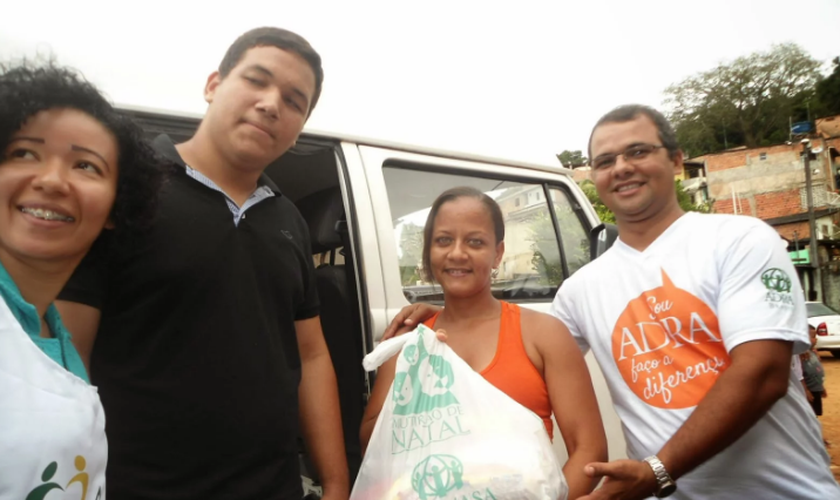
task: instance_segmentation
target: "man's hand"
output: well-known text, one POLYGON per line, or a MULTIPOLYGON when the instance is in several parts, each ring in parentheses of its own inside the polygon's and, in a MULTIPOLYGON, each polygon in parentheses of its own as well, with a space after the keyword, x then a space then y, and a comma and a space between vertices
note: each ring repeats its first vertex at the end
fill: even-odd
POLYGON ((584 470, 587 475, 594 478, 605 478, 601 486, 589 495, 580 498, 577 500, 641 500, 652 496, 659 487, 652 469, 648 464, 642 461, 630 460, 617 460, 607 463, 591 463, 585 466, 584 470))
POLYGON ((806 396, 809 403, 813 402, 814 401, 814 397, 813 393, 809 390, 806 389, 806 396))
POLYGON ((426 303, 417 303, 405 307, 396 315, 385 331, 382 338, 383 341, 400 334, 406 333, 413 330, 417 325, 430 318, 442 308, 426 303))
POLYGON ((824 389, 822 392, 822 398, 827 398, 828 396, 827 391, 824 389))

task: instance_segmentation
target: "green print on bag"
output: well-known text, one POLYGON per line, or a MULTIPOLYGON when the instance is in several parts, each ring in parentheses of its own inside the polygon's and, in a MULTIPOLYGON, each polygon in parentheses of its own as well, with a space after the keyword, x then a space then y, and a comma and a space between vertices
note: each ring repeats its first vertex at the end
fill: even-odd
POLYGON ((417 337, 417 343, 404 346, 399 364, 408 363, 408 368, 396 373, 393 384, 392 397, 394 405, 390 423, 391 429, 391 453, 395 455, 409 451, 423 448, 431 444, 470 434, 461 421, 463 409, 458 400, 451 391, 455 382, 455 374, 451 364, 441 356, 428 353, 422 336, 435 334, 421 327, 417 337))
POLYGON ((464 472, 462 462, 454 456, 445 454, 433 454, 424 459, 415 466, 412 473, 412 488, 418 495, 420 500, 497 500, 495 496, 490 489, 460 491, 464 486, 463 476, 464 472))
POLYGON ((409 365, 408 371, 396 372, 393 387, 393 399, 395 403, 394 414, 399 415, 408 415, 424 413, 459 403, 457 399, 450 390, 454 384, 454 374, 450 363, 440 356, 428 354, 423 341, 423 331, 418 334, 418 343, 406 346, 403 351, 402 357, 409 365), (427 364, 427 368, 422 377, 419 370, 427 364))
MULTIPOLYGON (((51 491, 57 489, 63 491, 73 483, 79 483, 82 488, 82 494, 79 500, 87 500, 87 496, 89 483, 89 475, 84 471, 87 465, 84 457, 80 455, 75 457, 74 464, 77 471, 78 471, 64 487, 54 482, 47 482, 53 479, 58 469, 58 463, 54 461, 49 464, 44 470, 41 477, 42 484, 32 489, 24 500, 44 500, 51 491)), ((102 496, 101 487, 97 491, 96 497, 92 500, 101 500, 102 496)))
POLYGON ((457 458, 451 455, 430 455, 416 466, 412 473, 412 487, 422 500, 441 498, 453 490, 460 489, 463 485, 463 465, 457 458))

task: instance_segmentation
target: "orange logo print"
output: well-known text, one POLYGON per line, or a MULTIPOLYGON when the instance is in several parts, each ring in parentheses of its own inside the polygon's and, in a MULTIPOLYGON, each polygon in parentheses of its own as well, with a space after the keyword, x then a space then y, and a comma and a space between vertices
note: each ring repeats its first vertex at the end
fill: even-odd
POLYGON ((637 396, 650 405, 666 409, 681 409, 696 406, 705 396, 720 375, 731 363, 721 337, 717 317, 703 301, 684 290, 677 288, 663 270, 662 274, 663 286, 645 292, 630 301, 618 320, 612 335, 612 349, 614 358, 624 380, 637 396))

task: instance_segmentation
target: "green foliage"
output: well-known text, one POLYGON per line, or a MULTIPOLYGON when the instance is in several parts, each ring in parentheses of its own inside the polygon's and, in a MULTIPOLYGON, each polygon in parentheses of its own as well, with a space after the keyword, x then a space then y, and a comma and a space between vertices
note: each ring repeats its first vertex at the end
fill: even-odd
POLYGON ((679 142, 689 157, 743 145, 754 147, 781 142, 787 139, 790 118, 795 121, 807 119, 807 107, 816 102, 815 89, 820 77, 821 63, 814 59, 795 43, 774 45, 768 52, 757 52, 692 76, 665 89, 666 105, 672 109, 669 118, 675 128, 679 142))
POLYGON ((834 66, 833 71, 830 75, 819 82, 816 87, 816 95, 818 103, 817 116, 830 116, 840 114, 840 57, 836 57, 833 61, 834 66))
POLYGON ((579 184, 581 188, 591 204, 592 204, 601 221, 605 223, 615 224, 615 215, 603 204, 598 195, 594 183, 589 180, 584 180, 579 184))
POLYGON ((565 150, 556 156, 564 167, 571 168, 580 166, 588 164, 588 160, 583 154, 580 150, 571 151, 565 150))

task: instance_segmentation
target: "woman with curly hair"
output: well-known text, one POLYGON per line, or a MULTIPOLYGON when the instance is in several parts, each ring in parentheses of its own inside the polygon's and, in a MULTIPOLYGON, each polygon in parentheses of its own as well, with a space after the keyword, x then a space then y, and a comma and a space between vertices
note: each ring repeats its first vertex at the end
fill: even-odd
POLYGON ((75 72, 50 64, 38 66, 25 63, 0 67, 0 255, 0 415, 0 499, 42 500, 52 490, 72 491, 73 498, 104 499, 104 473, 107 457, 103 410, 95 387, 90 385, 86 369, 53 302, 95 241, 106 255, 131 242, 151 221, 163 173, 162 164, 143 140, 141 129, 119 114, 94 87, 75 72), (105 229, 110 234, 107 241, 101 238, 105 229))

